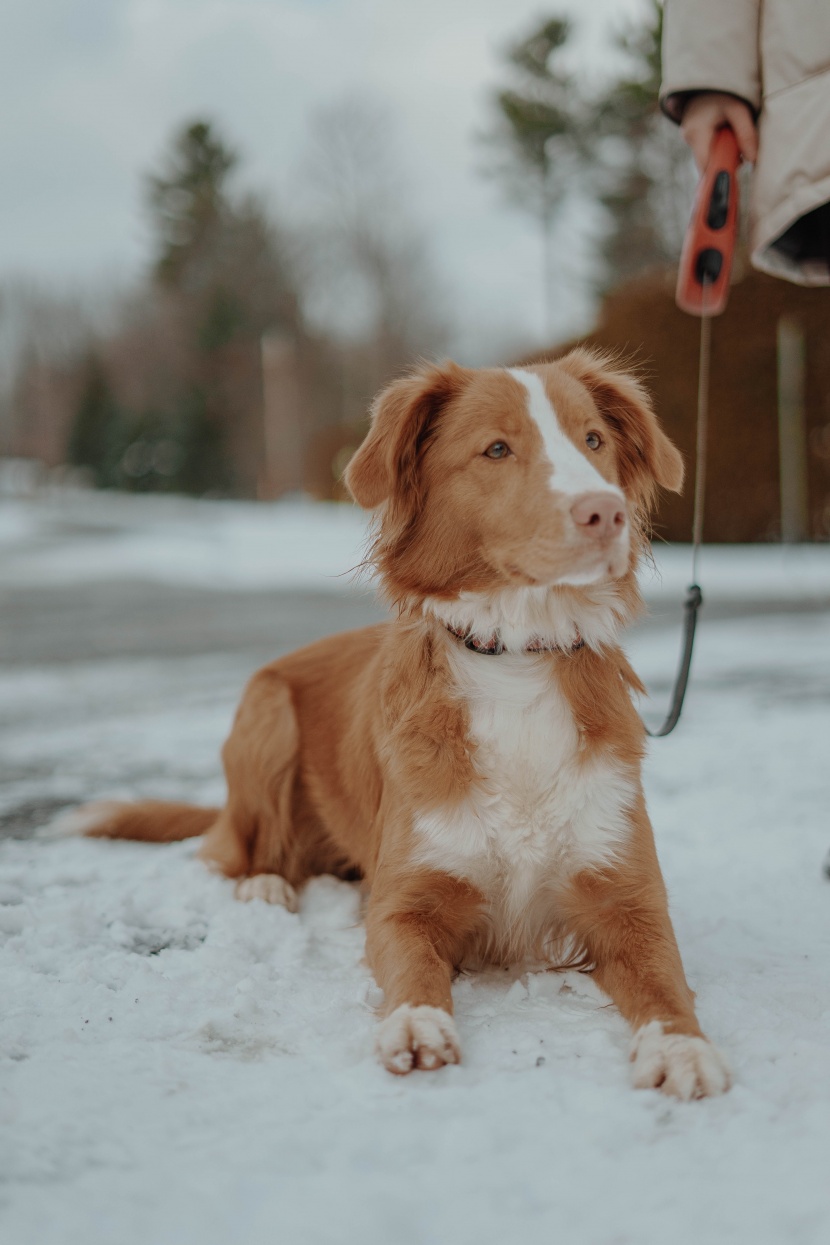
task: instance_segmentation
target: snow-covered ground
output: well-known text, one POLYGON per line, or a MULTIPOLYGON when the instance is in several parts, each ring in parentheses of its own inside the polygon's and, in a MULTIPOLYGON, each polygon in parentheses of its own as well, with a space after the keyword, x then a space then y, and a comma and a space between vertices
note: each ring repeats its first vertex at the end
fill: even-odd
MULTIPOLYGON (((353 582, 352 572, 361 559, 367 527, 366 516, 354 506, 294 501, 274 504, 198 501, 177 497, 155 497, 66 491, 25 499, 0 498, 0 584, 7 587, 91 583, 123 578, 163 584, 185 584, 228 591, 285 588, 348 589, 353 582)), ((708 599, 751 601, 790 600, 830 600, 830 545, 789 547, 774 546, 710 547, 701 562, 708 599)), ((654 545, 655 567, 645 566, 642 578, 646 597, 655 604, 680 600, 689 577, 690 550, 682 545, 654 545)))
MULTIPOLYGON (((751 603, 746 616, 702 621, 688 708, 675 736, 653 743, 645 781, 677 931, 704 1025, 732 1062, 736 1085, 725 1098, 684 1105, 628 1087, 626 1026, 586 976, 517 970, 459 979, 454 994, 465 1062, 437 1073, 392 1079, 371 1056, 377 992, 363 963, 357 890, 326 878, 307 887, 299 914, 232 899, 230 886, 194 861, 194 843, 154 846, 76 841, 6 840, 0 855, 0 1239, 12 1245, 445 1245, 702 1245, 823 1245, 830 1237, 830 888, 819 867, 830 842, 830 548, 706 550, 701 573, 709 599, 751 603)), ((250 661, 227 653, 0 667, 1 814, 28 800, 49 806, 98 795, 159 794, 213 803, 222 793, 216 757, 250 661)), ((244 587, 337 585, 358 551, 363 521, 351 510, 85 498, 0 505, 0 591, 123 576, 244 587)), ((677 656, 678 632, 669 626, 638 630, 629 647, 636 666, 663 696, 677 656)), ((660 553, 663 579, 650 589, 659 609, 686 580, 683 550, 660 553)))
POLYGON ((239 502, 201 502, 179 497, 153 497, 68 491, 26 500, 0 499, 0 582, 10 587, 43 584, 93 583, 123 577, 154 582, 238 589, 293 587, 330 589, 349 584, 348 573, 359 559, 366 528, 363 514, 354 506, 297 501, 273 505, 239 502))

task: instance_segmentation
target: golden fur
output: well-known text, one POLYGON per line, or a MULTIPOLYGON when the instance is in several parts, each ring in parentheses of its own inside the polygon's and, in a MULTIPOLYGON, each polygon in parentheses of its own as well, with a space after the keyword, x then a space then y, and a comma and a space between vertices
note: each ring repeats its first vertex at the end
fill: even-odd
MULTIPOLYGON (((594 615, 613 628, 636 615, 640 605, 634 570, 644 551, 648 512, 658 486, 679 490, 683 474, 681 458, 660 429, 640 382, 607 360, 579 349, 560 361, 535 367, 563 431, 609 486, 621 488, 628 521, 626 541, 602 542, 576 526, 519 383, 505 370, 426 367, 395 383, 377 400, 370 432, 348 468, 347 483, 358 504, 377 512, 371 559, 397 620, 320 641, 264 667, 248 684, 223 754, 229 796, 221 811, 152 803, 93 806, 86 815, 91 834, 162 841, 205 833, 201 856, 214 868, 237 880, 277 874, 294 889, 318 873, 364 879, 367 890, 367 957, 386 998, 387 1020, 379 1038, 380 1057, 392 1071, 437 1067, 460 1057, 452 1022, 451 978, 460 964, 566 946, 573 962, 588 966, 634 1028, 650 1036, 634 1048, 635 1083, 655 1085, 686 1098, 725 1089, 728 1075, 702 1039, 676 945, 639 778, 645 735, 630 698, 641 686, 616 643, 590 639, 594 615), (460 693, 454 663, 469 658, 444 622, 464 602, 530 601, 535 592, 533 638, 548 642, 549 650, 522 657, 556 712, 566 714, 575 731, 574 773, 615 774, 618 786, 632 785, 624 839, 593 864, 550 870, 540 881, 513 929, 493 929, 500 908, 461 871, 427 865, 419 858, 418 819, 436 814, 452 820, 488 779, 478 769, 472 702, 460 693), (559 584, 599 557, 605 568, 586 586, 559 584), (487 454, 494 443, 507 443, 511 453, 500 461, 487 454), (570 645, 558 638, 564 620, 574 620, 570 645), (584 448, 593 429, 602 433, 597 451, 584 448), (685 1035, 673 1047, 661 1034, 685 1035)), ((471 662, 502 662, 476 653, 471 662)))

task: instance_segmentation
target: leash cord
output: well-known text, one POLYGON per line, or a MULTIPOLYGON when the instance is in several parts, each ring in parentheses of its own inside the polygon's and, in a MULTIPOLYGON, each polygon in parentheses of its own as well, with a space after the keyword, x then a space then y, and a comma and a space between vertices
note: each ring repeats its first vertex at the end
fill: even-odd
POLYGON ((671 733, 680 719, 688 683, 693 652, 698 612, 703 602, 703 593, 697 582, 698 561, 703 535, 704 507, 706 479, 706 456, 708 425, 708 405, 711 350, 711 319, 706 307, 706 293, 709 282, 704 275, 702 283, 701 327, 698 384, 695 479, 692 536, 692 584, 688 587, 684 607, 683 648, 668 713, 660 728, 652 730, 644 723, 647 735, 652 738, 661 738, 671 733))
POLYGON ((672 699, 669 711, 662 725, 654 731, 645 725, 647 735, 652 738, 661 738, 671 733, 679 721, 687 688, 692 658, 698 610, 703 601, 702 591, 697 584, 693 584, 688 588, 684 606, 683 648, 680 663, 674 685, 672 699))

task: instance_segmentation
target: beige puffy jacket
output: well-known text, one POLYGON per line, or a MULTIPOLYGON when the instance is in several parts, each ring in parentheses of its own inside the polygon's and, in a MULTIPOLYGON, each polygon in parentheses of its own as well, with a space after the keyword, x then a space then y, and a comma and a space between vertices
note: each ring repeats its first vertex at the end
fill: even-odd
POLYGON ((830 285, 830 0, 666 0, 663 48, 664 77, 660 104, 670 118, 679 122, 689 95, 706 90, 730 93, 748 102, 758 119, 759 152, 753 176, 750 207, 752 263, 759 269, 806 285, 830 285))

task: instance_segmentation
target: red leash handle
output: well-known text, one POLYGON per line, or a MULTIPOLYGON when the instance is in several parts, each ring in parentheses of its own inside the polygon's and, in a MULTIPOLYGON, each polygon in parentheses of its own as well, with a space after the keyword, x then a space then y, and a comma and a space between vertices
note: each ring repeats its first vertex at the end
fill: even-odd
POLYGON ((697 316, 721 314, 726 307, 738 222, 738 195, 737 172, 740 162, 740 152, 734 132, 728 125, 716 131, 706 168, 701 178, 694 200, 691 217, 681 253, 676 292, 676 303, 680 309, 697 316))

